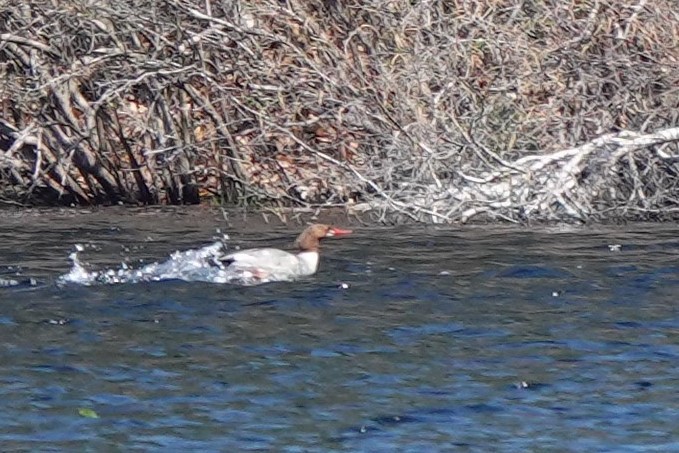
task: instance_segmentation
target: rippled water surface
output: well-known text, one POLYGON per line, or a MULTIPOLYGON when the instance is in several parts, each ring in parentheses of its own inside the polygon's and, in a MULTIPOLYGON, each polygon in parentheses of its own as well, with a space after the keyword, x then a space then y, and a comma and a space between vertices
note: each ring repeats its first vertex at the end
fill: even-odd
POLYGON ((173 251, 199 248, 213 241, 219 227, 238 246, 288 245, 302 226, 237 225, 231 228, 211 213, 196 210, 171 212, 7 213, 0 220, 0 277, 23 281, 20 286, 0 288, 0 444, 3 450, 133 451, 156 450, 323 452, 329 451, 404 452, 445 451, 679 451, 679 303, 679 241, 676 226, 640 224, 614 228, 544 229, 481 227, 364 227, 354 224, 353 236, 324 242, 320 273, 302 281, 250 287, 179 281, 108 285, 56 285, 57 278, 71 269, 68 257, 78 243, 86 246, 81 258, 93 269, 117 268, 124 260, 130 267, 167 258, 173 251))

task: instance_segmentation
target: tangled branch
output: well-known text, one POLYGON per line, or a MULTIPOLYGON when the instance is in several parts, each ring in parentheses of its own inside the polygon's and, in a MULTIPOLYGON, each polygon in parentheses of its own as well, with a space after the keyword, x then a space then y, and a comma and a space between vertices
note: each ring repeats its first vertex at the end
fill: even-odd
POLYGON ((286 0, 225 1, 183 0, 64 1, 0 2, 0 199, 29 203, 66 204, 120 203, 195 203, 207 198, 242 205, 297 206, 343 206, 370 212, 378 219, 450 222, 484 219, 525 220, 585 220, 621 216, 653 217, 674 209, 676 161, 675 129, 679 123, 679 49, 679 15, 671 0, 588 0, 579 2, 502 0, 449 1, 370 0, 362 1, 286 0))

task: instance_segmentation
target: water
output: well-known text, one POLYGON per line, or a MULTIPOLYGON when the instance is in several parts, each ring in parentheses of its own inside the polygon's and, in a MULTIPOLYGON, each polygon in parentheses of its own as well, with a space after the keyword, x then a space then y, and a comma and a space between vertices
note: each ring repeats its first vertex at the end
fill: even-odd
POLYGON ((81 257, 90 269, 118 269, 124 260, 132 268, 163 260, 177 250, 196 250, 228 232, 232 245, 286 245, 300 229, 236 223, 232 230, 209 212, 180 210, 146 213, 111 211, 72 214, 55 212, 4 215, 0 223, 0 276, 24 282, 19 286, 0 289, 0 443, 3 451, 171 451, 175 450, 321 452, 331 451, 408 452, 437 451, 679 451, 679 398, 675 389, 679 373, 679 312, 677 305, 679 240, 676 226, 634 225, 623 228, 543 229, 496 228, 355 227, 352 237, 325 241, 319 274, 301 281, 251 286, 174 281, 57 286, 57 279, 72 268, 68 258, 76 243, 86 245, 81 257))

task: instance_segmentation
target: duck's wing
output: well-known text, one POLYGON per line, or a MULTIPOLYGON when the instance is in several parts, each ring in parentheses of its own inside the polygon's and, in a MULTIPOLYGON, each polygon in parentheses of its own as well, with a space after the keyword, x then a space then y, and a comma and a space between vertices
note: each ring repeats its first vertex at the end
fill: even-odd
POLYGON ((297 256, 288 252, 282 250, 270 248, 262 248, 258 249, 249 249, 236 252, 217 258, 225 266, 242 269, 255 268, 267 271, 282 271, 295 272, 299 266, 299 260, 297 256))

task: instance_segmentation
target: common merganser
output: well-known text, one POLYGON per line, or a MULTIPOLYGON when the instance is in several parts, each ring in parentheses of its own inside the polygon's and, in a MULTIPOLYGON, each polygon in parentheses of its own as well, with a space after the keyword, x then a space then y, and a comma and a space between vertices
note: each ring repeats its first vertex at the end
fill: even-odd
POLYGON ((315 224, 306 228, 297 238, 294 244, 300 251, 296 254, 273 248, 261 248, 244 250, 222 256, 217 259, 227 270, 242 273, 247 273, 257 279, 270 279, 277 280, 312 275, 317 271, 319 259, 319 251, 320 239, 328 237, 341 236, 349 234, 353 231, 323 224, 315 224))

